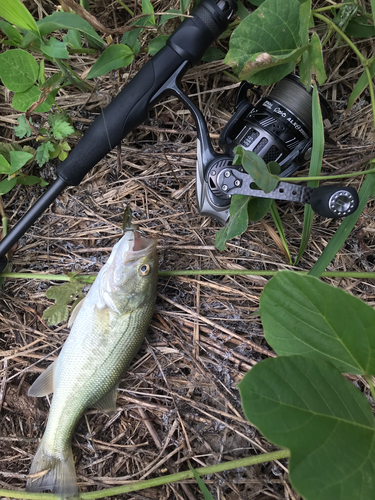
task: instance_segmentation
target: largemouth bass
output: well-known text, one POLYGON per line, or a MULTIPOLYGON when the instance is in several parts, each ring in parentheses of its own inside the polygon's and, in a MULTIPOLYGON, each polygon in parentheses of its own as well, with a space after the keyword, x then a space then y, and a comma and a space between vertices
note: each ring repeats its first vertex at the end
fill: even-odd
POLYGON ((38 491, 49 490, 63 498, 77 493, 78 489, 71 445, 71 437, 77 422, 87 408, 94 407, 104 411, 110 411, 115 409, 117 387, 122 374, 128 366, 141 345, 153 313, 156 295, 157 269, 156 240, 147 239, 138 231, 132 229, 126 231, 123 237, 114 247, 108 261, 102 268, 77 313, 75 308, 74 324, 57 360, 48 367, 29 389, 29 396, 39 397, 54 393, 47 424, 44 434, 31 466, 27 487, 27 491, 38 491))

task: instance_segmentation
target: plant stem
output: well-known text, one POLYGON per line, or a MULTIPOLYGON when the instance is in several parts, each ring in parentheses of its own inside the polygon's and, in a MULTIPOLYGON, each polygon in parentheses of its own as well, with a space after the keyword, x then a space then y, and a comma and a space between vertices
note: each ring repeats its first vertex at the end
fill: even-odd
MULTIPOLYGON (((190 470, 182 472, 138 482, 105 489, 100 491, 90 492, 80 494, 79 498, 83 500, 92 500, 126 493, 163 485, 194 478, 194 472, 190 470)), ((284 449, 278 451, 244 458, 242 459, 221 463, 211 466, 196 469, 196 473, 200 476, 211 474, 271 461, 290 457, 289 450, 284 449)), ((27 500, 56 500, 58 497, 53 494, 41 493, 30 493, 22 491, 16 491, 0 489, 0 496, 4 497, 19 498, 27 500)))
POLYGON ((375 98, 374 91, 372 83, 372 79, 370 70, 369 66, 365 66, 365 70, 368 82, 369 89, 373 115, 374 125, 375 127, 375 98))
POLYGON ((312 12, 313 14, 329 10, 333 9, 331 8, 338 9, 342 7, 342 6, 349 5, 346 3, 338 3, 340 4, 331 5, 324 7, 312 10, 312 12))
POLYGON ((369 385, 372 397, 375 403, 375 390, 371 375, 365 375, 365 378, 369 385))
POLYGON ((345 178, 353 177, 370 174, 375 173, 375 167, 374 169, 370 169, 365 171, 359 172, 354 172, 346 174, 335 175, 323 176, 299 177, 286 177, 284 178, 278 177, 279 181, 286 182, 310 181, 313 180, 321 181, 345 178))
MULTIPOLYGON (((184 276, 270 276, 274 276, 280 271, 276 270, 272 271, 260 270, 243 270, 221 269, 204 269, 202 270, 179 270, 159 271, 159 277, 184 276)), ((4 272, 0 274, 0 278, 27 279, 36 279, 48 281, 59 281, 63 282, 74 281, 69 276, 63 275, 55 275, 34 273, 18 273, 4 272)), ((326 271, 321 274, 322 277, 364 279, 375 279, 375 272, 326 271)), ((78 277, 81 282, 89 284, 95 281, 96 276, 92 275, 80 275, 78 277)), ((299 274, 304 275, 308 274, 308 271, 302 271, 294 270, 299 274)))
POLYGON ((134 17, 134 12, 120 0, 117 0, 118 3, 133 17, 134 17))

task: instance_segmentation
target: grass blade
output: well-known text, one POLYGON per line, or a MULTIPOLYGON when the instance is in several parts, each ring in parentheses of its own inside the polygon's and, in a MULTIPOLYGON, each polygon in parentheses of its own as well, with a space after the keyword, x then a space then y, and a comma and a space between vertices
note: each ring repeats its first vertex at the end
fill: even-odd
POLYGON ((366 177, 359 193, 359 205, 357 210, 351 215, 345 218, 336 232, 325 248, 318 260, 308 274, 315 277, 319 277, 323 272, 335 256, 347 238, 354 227, 365 206, 367 203, 370 196, 375 196, 375 174, 368 174, 366 177))
MULTIPOLYGON (((324 148, 324 132, 323 121, 320 106, 317 85, 314 84, 312 100, 312 112, 313 134, 313 141, 311 161, 309 172, 309 176, 315 176, 320 175, 324 148)), ((310 237, 314 214, 309 204, 305 205, 303 229, 302 232, 302 236, 299 251, 295 263, 296 265, 301 258, 307 246, 310 237)), ((310 187, 318 187, 318 181, 309 181, 307 185, 310 187)))
POLYGON ((213 496, 212 496, 207 487, 203 481, 192 466, 191 466, 189 462, 189 467, 191 471, 192 471, 200 489, 203 495, 205 500, 214 500, 213 496))
POLYGON ((283 247, 283 252, 287 259, 289 264, 292 265, 292 261, 290 253, 285 235, 283 228, 282 222, 276 205, 275 201, 273 200, 270 207, 270 212, 275 224, 281 240, 283 247))

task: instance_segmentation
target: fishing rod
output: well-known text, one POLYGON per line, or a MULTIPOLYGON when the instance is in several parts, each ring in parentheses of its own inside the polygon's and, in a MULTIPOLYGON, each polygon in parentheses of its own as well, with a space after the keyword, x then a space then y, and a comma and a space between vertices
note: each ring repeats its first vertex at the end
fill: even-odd
POLYGON ((241 167, 232 165, 234 146, 240 145, 269 161, 277 160, 282 168, 281 176, 291 175, 308 157, 312 142, 311 111, 311 95, 298 81, 280 82, 278 89, 259 102, 255 107, 248 103, 246 95, 249 84, 243 84, 239 90, 235 113, 223 131, 220 142, 225 153, 218 153, 213 150, 205 120, 201 112, 180 88, 181 79, 188 69, 198 63, 211 44, 228 28, 230 20, 237 8, 236 0, 201 0, 189 19, 185 19, 169 38, 165 47, 149 60, 135 76, 94 121, 68 156, 57 168, 57 179, 20 220, 0 243, 0 272, 7 266, 7 253, 66 187, 79 185, 86 174, 128 134, 148 118, 148 110, 167 95, 175 95, 187 106, 195 120, 197 131, 197 199, 198 209, 201 214, 211 216, 224 223, 228 219, 230 201, 232 194, 241 194, 306 203, 310 203, 315 212, 326 217, 344 217, 354 212, 358 205, 358 195, 354 189, 334 186, 323 186, 312 188, 280 182, 276 189, 266 194, 255 186, 253 180, 241 167))

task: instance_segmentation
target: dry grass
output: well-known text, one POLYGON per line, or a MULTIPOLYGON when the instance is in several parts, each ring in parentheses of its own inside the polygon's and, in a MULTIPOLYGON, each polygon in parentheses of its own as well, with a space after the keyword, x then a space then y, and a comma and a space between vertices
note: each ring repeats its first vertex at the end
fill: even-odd
MULTIPOLYGON (((244 418, 236 385, 251 366, 273 353, 265 342, 259 318, 250 314, 257 309, 266 279, 257 277, 176 277, 160 279, 155 314, 145 343, 120 385, 117 413, 111 418, 91 410, 79 424, 73 439, 73 448, 81 492, 186 470, 188 458, 197 467, 257 454, 274 449, 244 418)), ((189 113, 174 99, 168 99, 151 111, 149 120, 123 141, 122 146, 103 159, 78 188, 68 189, 22 239, 12 258, 12 270, 19 272, 67 273, 73 271, 88 274, 98 273, 119 237, 124 203, 129 204, 144 231, 151 236, 157 236, 161 270, 211 268, 269 270, 288 268, 283 254, 262 223, 253 224, 243 236, 230 242, 223 253, 214 249, 215 233, 220 227, 216 222, 198 215, 195 198, 196 141, 193 121, 189 113)), ((0 487, 22 489, 48 414, 49 399, 33 400, 26 395, 31 383, 57 355, 68 333, 67 324, 49 328, 41 318, 49 303, 44 293, 52 283, 33 280, 7 280, 1 291, 0 322, 0 487)), ((334 108, 335 117, 328 130, 338 144, 327 146, 323 167, 324 173, 362 170, 374 153, 374 132, 368 93, 364 94, 348 116, 344 112, 348 96, 360 74, 360 68, 349 50, 332 40, 324 50, 328 79, 322 90, 334 108)), ((286 463, 273 463, 229 472, 206 478, 206 483, 216 498, 223 500, 300 499, 288 485, 286 463)), ((214 142, 232 113, 237 86, 222 72, 222 63, 201 64, 184 78, 184 90, 193 97, 206 117, 214 142)), ((83 94, 70 87, 60 92, 56 102, 71 115, 76 128, 84 131, 99 112, 142 66, 148 57, 143 51, 130 68, 99 78, 92 94, 83 94)), ((330 270, 373 271, 374 231, 374 205, 372 201, 365 209, 355 229, 330 266, 330 270)), ((310 243, 298 269, 311 269, 340 223, 316 217, 310 243)), ((202 497, 193 480, 158 488, 121 498, 190 500, 202 497)), ((42 189, 18 186, 4 199, 5 209, 12 226, 40 195, 42 189)), ((289 203, 280 203, 279 208, 292 255, 297 255, 303 222, 303 208, 289 203)), ((122 26, 129 18, 119 4, 105 0, 94 0, 91 13, 108 28, 122 26)), ((2 141, 15 142, 13 129, 17 116, 10 106, 11 99, 5 88, 1 86, 0 131, 2 141)), ((372 305, 375 297, 374 283, 369 280, 330 279, 332 283, 356 295, 372 305)), ((52 2, 28 1, 35 16, 52 11, 52 2)), ((89 68, 94 59, 84 56, 73 59, 73 67, 79 74, 89 68)), ((40 172, 50 183, 54 179, 57 162, 52 162, 40 172)), ((357 44, 368 56, 373 55, 373 42, 365 41, 357 44)), ((177 6, 165 0, 154 7, 163 11, 177 6)), ((267 215, 265 223, 274 228, 273 220, 267 215)), ((46 116, 36 115, 35 122, 44 120, 46 116)), ((350 183, 358 188, 361 180, 357 179, 350 183)))

